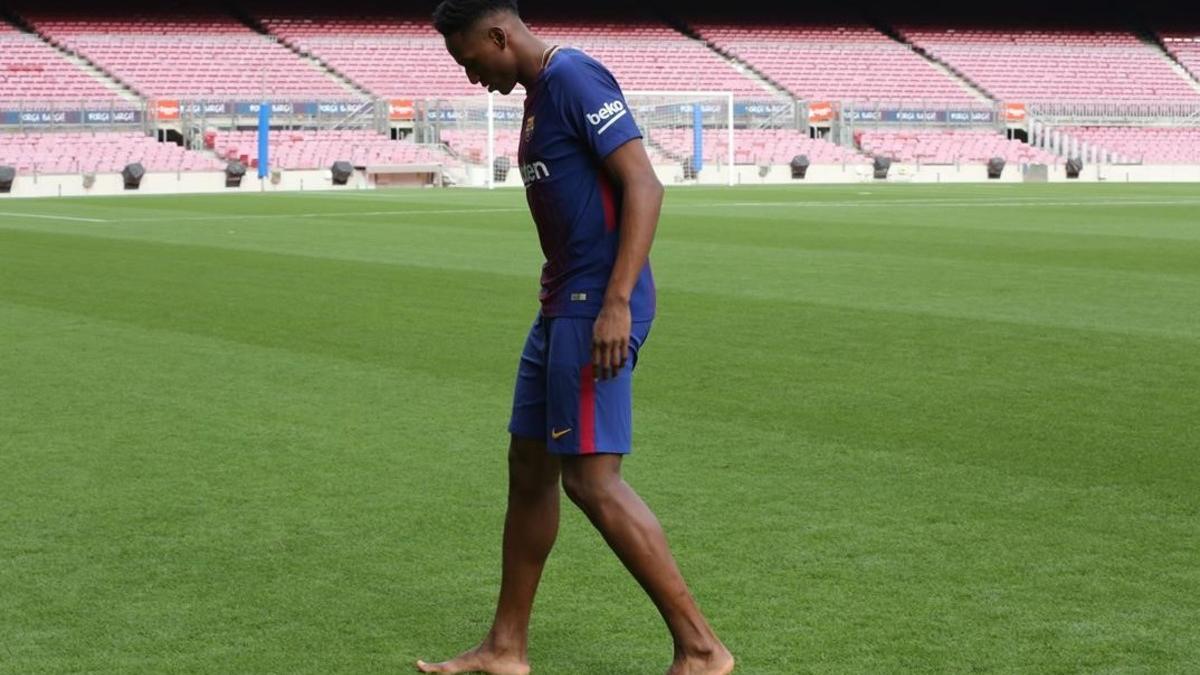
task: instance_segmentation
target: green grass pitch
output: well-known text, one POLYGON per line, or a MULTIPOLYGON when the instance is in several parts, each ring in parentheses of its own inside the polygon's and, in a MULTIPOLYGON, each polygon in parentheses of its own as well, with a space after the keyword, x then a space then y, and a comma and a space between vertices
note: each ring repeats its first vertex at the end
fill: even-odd
MULTIPOLYGON (((626 476, 658 513, 698 599, 748 674, 913 672, 1132 673, 1200 671, 1200 197, 1196 185, 884 186, 670 189, 653 254, 661 309, 636 377, 635 448, 626 476)), ((0 201, 0 673, 405 673, 413 659, 450 657, 483 635, 496 598, 509 404, 519 349, 535 313, 540 252, 520 191, 432 191, 0 201)), ((672 648, 656 612, 580 514, 568 506, 535 611, 531 652, 535 672, 551 675, 642 675, 666 669, 672 648)))

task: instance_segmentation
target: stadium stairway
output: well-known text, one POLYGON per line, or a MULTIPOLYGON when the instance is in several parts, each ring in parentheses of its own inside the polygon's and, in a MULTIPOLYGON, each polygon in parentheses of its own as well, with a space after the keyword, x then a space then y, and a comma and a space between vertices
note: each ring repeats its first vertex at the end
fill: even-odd
POLYGON ((50 44, 57 50, 62 53, 67 60, 73 63, 93 78, 125 100, 131 102, 138 102, 142 100, 135 92, 124 83, 101 70, 89 60, 78 54, 65 50, 61 46, 50 44))
POLYGON ((344 87, 348 93, 357 98, 375 98, 373 94, 353 79, 316 56, 300 49, 289 40, 280 39, 256 18, 239 7, 233 6, 230 10, 231 14, 249 28, 269 39, 277 42, 291 51, 299 58, 311 66, 325 73, 333 81, 344 87))
POLYGON ((142 100, 127 84, 105 72, 90 60, 63 47, 38 32, 30 25, 17 15, 4 8, 0 8, 0 22, 7 23, 15 27, 23 33, 36 37, 38 41, 62 55, 62 57, 88 76, 126 102, 136 103, 142 100))
POLYGON ((664 17, 665 23, 689 38, 703 45, 726 61, 733 67, 747 77, 756 81, 766 90, 777 96, 791 97, 791 93, 786 88, 750 63, 729 52, 714 42, 703 37, 692 26, 682 19, 674 16, 664 17))
POLYGON ((663 156, 668 158, 678 165, 682 165, 685 160, 683 156, 677 153, 673 152, 665 146, 652 138, 647 140, 646 143, 650 148, 663 156))
POLYGON ((870 20, 871 25, 894 41, 904 45, 921 57, 935 69, 956 83, 965 91, 982 103, 992 103, 996 101, 995 97, 965 73, 955 68, 949 63, 926 50, 914 44, 904 37, 902 33, 890 25, 880 20, 870 20))
POLYGON ((701 36, 695 29, 682 19, 671 17, 666 21, 682 34, 704 45, 747 76, 757 81, 766 89, 779 96, 791 97, 791 93, 781 84, 757 68, 751 63, 740 58, 714 42, 701 36))
POLYGON ((1170 63, 1171 68, 1190 84, 1195 91, 1200 92, 1200 72, 1194 72, 1185 65, 1168 47, 1160 35, 1151 29, 1138 30, 1138 35, 1147 45, 1151 47, 1170 63))
POLYGON ((373 98, 373 95, 350 78, 316 57, 309 54, 302 53, 293 46, 280 41, 285 46, 292 51, 301 59, 311 66, 324 72, 332 81, 336 82, 345 88, 348 94, 352 94, 357 98, 373 98))

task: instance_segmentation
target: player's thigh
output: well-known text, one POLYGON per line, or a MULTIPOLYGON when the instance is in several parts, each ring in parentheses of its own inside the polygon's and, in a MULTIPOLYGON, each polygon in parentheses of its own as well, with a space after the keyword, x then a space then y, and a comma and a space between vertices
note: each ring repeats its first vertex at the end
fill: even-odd
POLYGON ((508 427, 508 431, 516 437, 546 440, 547 374, 548 345, 546 321, 539 315, 532 325, 524 345, 518 365, 514 389, 512 411, 508 427))
POLYGON ((560 474, 560 461, 558 457, 548 452, 545 439, 519 436, 514 434, 511 437, 508 455, 510 486, 517 491, 535 491, 551 486, 557 487, 560 474))

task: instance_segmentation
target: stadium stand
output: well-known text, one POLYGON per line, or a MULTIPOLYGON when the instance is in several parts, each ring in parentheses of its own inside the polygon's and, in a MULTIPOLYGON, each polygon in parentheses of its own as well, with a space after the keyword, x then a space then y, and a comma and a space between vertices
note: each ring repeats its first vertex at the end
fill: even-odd
POLYGON ((1195 79, 1200 80, 1200 29, 1188 31, 1170 30, 1160 31, 1160 38, 1165 48, 1195 79))
MULTIPOLYGON (((487 131, 482 129, 450 129, 440 132, 441 141, 457 154, 465 159, 474 163, 480 163, 486 161, 487 151, 487 131)), ((512 162, 516 162, 517 158, 519 142, 519 134, 517 130, 504 129, 495 131, 494 153, 496 157, 508 157, 512 162)))
POLYGON ((143 96, 176 98, 290 96, 346 97, 354 92, 268 36, 258 34, 232 17, 211 13, 142 13, 120 20, 77 14, 62 16, 32 10, 22 15, 36 30, 54 44, 84 57, 143 96))
POLYGON ((1172 69, 1169 60, 1154 47, 1145 43, 1132 32, 1117 30, 1071 30, 922 27, 900 27, 900 33, 914 44, 947 63, 997 100, 1028 102, 1072 102, 1151 103, 1167 101, 1200 101, 1200 94, 1172 69))
MULTIPOLYGON (((581 48, 607 63, 628 93, 651 90, 730 91, 742 102, 788 97, 812 102, 841 101, 872 105, 978 106, 1004 102, 1036 103, 1178 104, 1159 128, 1053 126, 1073 140, 1132 163, 1200 164, 1200 130, 1182 127, 1192 105, 1200 106, 1200 88, 1173 63, 1200 74, 1200 30, 1159 28, 1160 45, 1126 26, 1087 29, 1055 28, 1051 21, 1013 29, 997 18, 979 29, 943 16, 873 24, 831 11, 815 22, 790 13, 757 18, 731 6, 723 19, 686 7, 687 22, 624 7, 568 7, 552 2, 527 14, 534 31, 552 43, 581 48)), ((216 8, 189 0, 170 7, 119 13, 65 0, 45 7, 18 0, 16 25, 0 21, 0 103, 13 126, 25 124, 18 111, 124 103, 140 106, 160 98, 253 99, 268 95, 287 100, 360 98, 364 92, 383 98, 435 99, 483 95, 447 54, 426 13, 409 14, 378 3, 331 9, 303 0, 276 3, 274 10, 256 0, 216 8), (78 55, 101 70, 99 75, 62 51, 78 55)), ((984 161, 997 156, 1013 163, 1061 163, 1063 157, 1007 138, 995 130, 891 129, 855 122, 854 148, 811 138, 805 130, 752 128, 762 120, 738 124, 735 164, 785 164, 799 154, 816 164, 861 163, 876 155, 929 164, 984 161)), ((136 132, 0 134, 1 159, 42 173, 115 170, 138 159, 152 171, 219 170, 227 157, 251 159, 257 154, 256 132, 215 131, 209 153, 187 151, 136 132)), ((394 141, 372 130, 272 131, 272 165, 286 169, 323 168, 340 158, 361 165, 432 163, 453 165, 486 163, 487 132, 470 126, 469 117, 442 117, 442 127, 415 131, 431 145, 394 141)), ((648 128, 646 147, 656 165, 680 164, 694 151, 690 128, 648 128)), ((516 161, 519 134, 510 118, 496 126, 495 155, 516 161)), ((725 131, 709 130, 703 138, 706 165, 728 162, 725 131)), ((794 128, 795 118, 769 122, 794 128)))
POLYGON ((950 131, 863 131, 856 134, 858 144, 864 152, 902 162, 918 162, 924 164, 952 164, 960 162, 984 163, 995 157, 1003 158, 1007 163, 1018 164, 1040 163, 1054 164, 1062 160, 1047 151, 1005 137, 996 131, 954 130, 950 131))
POLYGON ((1125 163, 1162 164, 1200 164, 1200 127, 1180 128, 1159 127, 1149 128, 1123 127, 1058 127, 1057 130, 1080 142, 1115 154, 1116 161, 1125 163))
MULTIPOLYGON (((814 139, 794 130, 746 129, 737 131, 735 138, 735 164, 786 164, 799 155, 806 155, 813 164, 855 164, 868 162, 869 158, 850 148, 839 146, 826 140, 814 139)), ((649 140, 674 157, 685 158, 693 154, 694 137, 690 129, 663 129, 654 131, 649 140)), ((712 132, 702 136, 703 150, 702 155, 705 163, 727 164, 728 152, 727 135, 723 132, 712 132)))
POLYGON ((768 98, 778 95, 777 91, 737 70, 729 63, 700 42, 687 37, 667 25, 619 23, 610 21, 596 24, 586 24, 562 22, 531 22, 531 28, 551 42, 579 48, 605 63, 613 72, 625 90, 690 90, 732 92, 737 96, 747 98, 759 97, 768 98))
MULTIPOLYGON (((313 55, 338 72, 376 95, 394 97, 437 97, 482 94, 484 89, 467 81, 462 70, 444 50, 443 41, 425 18, 350 17, 339 16, 307 17, 285 16, 263 16, 261 22, 276 36, 302 53, 313 55)), ((689 90, 732 91, 740 95, 770 97, 776 94, 769 87, 744 74, 697 41, 665 25, 649 23, 617 23, 585 24, 564 22, 530 23, 546 40, 582 49, 606 63, 626 90, 689 90)))
POLYGON ((84 101, 91 103, 121 101, 121 95, 67 59, 64 55, 35 36, 8 27, 0 29, 0 102, 30 101, 39 103, 72 102, 78 103, 84 101))
MULTIPOLYGON (((361 130, 337 130, 333 131, 272 131, 270 135, 271 166, 284 169, 327 169, 336 161, 343 160, 357 166, 420 164, 451 164, 454 160, 439 147, 392 140, 376 132, 361 130)), ((254 131, 216 132, 212 137, 213 149, 223 158, 240 160, 250 166, 256 166, 258 134, 254 131)))
POLYGON ((158 142, 140 132, 48 132, 44 133, 0 133, 0 156, 4 163, 13 162, 19 172, 34 172, 48 174, 119 171, 130 162, 141 162, 147 171, 171 171, 220 170, 225 164, 208 154, 189 151, 175 144, 158 142))
MULTIPOLYGON (((481 129, 447 129, 440 132, 441 141, 457 156, 466 161, 477 164, 486 163, 487 153, 487 132, 481 129)), ((495 157, 507 157, 511 162, 516 163, 519 145, 519 132, 511 129, 496 129, 494 149, 495 157)), ((661 152, 651 144, 647 144, 646 148, 652 162, 656 164, 673 164, 675 160, 661 152)))
POLYGON ((921 101, 929 103, 974 103, 981 100, 967 88, 936 68, 912 50, 864 23, 827 26, 709 23, 692 24, 697 33, 719 50, 745 63, 788 90, 793 97, 809 100, 850 100, 862 102, 891 101, 921 101))
POLYGON ((459 96, 482 94, 484 90, 466 79, 462 70, 445 51, 441 38, 431 27, 427 18, 312 16, 284 16, 262 16, 261 23, 283 42, 304 54, 315 56, 336 72, 378 96, 427 97, 459 96))

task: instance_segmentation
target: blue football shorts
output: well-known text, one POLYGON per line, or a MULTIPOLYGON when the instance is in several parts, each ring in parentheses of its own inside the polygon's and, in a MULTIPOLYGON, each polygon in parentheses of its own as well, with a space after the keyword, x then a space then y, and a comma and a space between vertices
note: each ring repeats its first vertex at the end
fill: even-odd
POLYGON ((629 357, 614 379, 596 380, 593 373, 592 352, 594 318, 545 318, 539 313, 527 337, 518 367, 509 432, 515 436, 545 440, 548 451, 554 454, 577 455, 600 453, 627 454, 632 450, 632 374, 636 365, 639 351, 649 334, 652 321, 632 322, 629 357))

